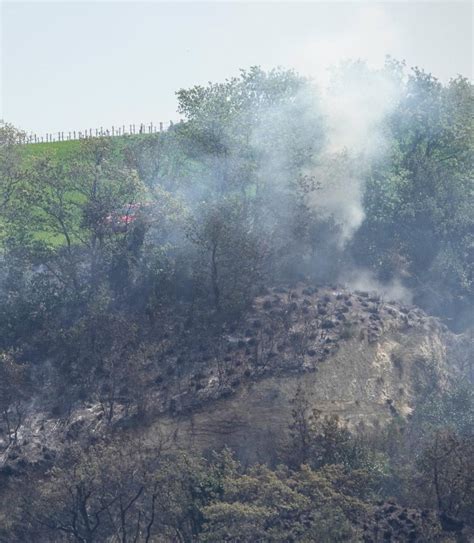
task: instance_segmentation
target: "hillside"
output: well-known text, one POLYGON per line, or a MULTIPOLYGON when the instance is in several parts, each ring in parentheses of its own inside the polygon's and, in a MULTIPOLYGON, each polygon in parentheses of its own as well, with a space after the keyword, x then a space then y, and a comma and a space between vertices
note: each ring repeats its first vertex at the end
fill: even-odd
MULTIPOLYGON (((149 359, 146 378, 147 414, 153 435, 155 425, 176 425, 178 444, 183 440, 186 447, 193 443, 201 450, 229 446, 244 458, 262 461, 267 457, 261 442, 253 443, 253 439, 277 435, 284 439, 291 422, 291 404, 300 388, 308 400, 310 409, 317 408, 324 415, 336 415, 353 430, 372 430, 385 426, 395 417, 406 418, 415 408, 417 395, 432 380, 442 389, 448 389, 457 374, 452 358, 453 344, 461 342, 440 323, 416 308, 382 301, 379 296, 364 292, 352 293, 348 290, 300 286, 295 288, 277 287, 256 298, 247 317, 231 328, 211 337, 192 328, 176 334, 178 323, 172 323, 160 346, 160 355, 149 359)), ((130 414, 118 394, 110 423, 122 425, 130 414)), ((108 413, 104 404, 93 404, 88 408, 101 419, 108 413)), ((33 431, 26 420, 18 430, 19 442, 33 431)), ((28 437, 29 447, 38 447, 39 431, 35 439, 28 437)), ((39 445, 52 447, 50 434, 39 445)), ((123 381, 116 383, 118 389, 128 386, 126 374, 123 381)), ((54 402, 43 399, 45 408, 54 408, 54 402)), ((48 426, 57 426, 54 418, 47 421, 48 426)), ((35 409, 32 424, 36 424, 38 414, 35 409)), ((265 448, 276 446, 272 439, 265 448)))
MULTIPOLYGON (((140 443, 155 450, 186 451, 196 454, 228 447, 243 464, 262 462, 276 464, 288 455, 294 441, 295 411, 310 420, 312 416, 333 417, 357 435, 372 439, 384 428, 402 423, 413 415, 426 387, 435 384, 437 394, 445 394, 451 389, 469 349, 467 337, 455 336, 440 323, 416 308, 382 301, 379 296, 365 292, 350 292, 344 288, 300 286, 271 288, 256 298, 245 319, 211 339, 193 329, 176 334, 177 321, 171 328, 176 332, 165 335, 159 354, 148 360, 141 394, 145 396, 146 414, 139 415, 119 393, 115 398, 111 417, 111 396, 104 396, 101 402, 77 403, 70 407, 68 415, 57 416, 56 405, 47 391, 30 404, 16 430, 17 438, 14 444, 0 441, 3 450, 0 472, 7 495, 33 470, 38 477, 65 456, 72 442, 80 442, 85 449, 101 435, 117 442, 140 443)), ((386 525, 384 531, 401 541, 423 541, 428 527, 422 528, 427 519, 438 531, 436 517, 421 519, 419 510, 413 509, 409 523, 405 528, 406 511, 388 502, 376 513, 386 525), (412 530, 417 537, 405 539, 412 530)), ((371 541, 374 520, 366 520, 365 541, 371 541)), ((128 387, 126 377, 115 384, 118 390, 128 387)))
MULTIPOLYGON (((85 139, 84 139, 31 143, 22 144, 21 149, 26 161, 32 157, 39 157, 47 155, 52 155, 58 159, 66 162, 77 155, 85 139)), ((114 148, 119 152, 123 152, 128 146, 132 146, 134 143, 159 137, 156 133, 152 134, 128 134, 124 136, 103 136, 109 139, 114 148)))
POLYGON ((179 113, 187 119, 160 134, 118 138, 98 137, 80 141, 17 146, 17 129, 3 122, 0 126, 0 511, 0 543, 82 543, 302 543, 343 541, 466 542, 472 537, 474 418, 472 335, 474 299, 472 157, 473 130, 467 112, 472 105, 472 85, 462 76, 443 84, 431 75, 390 59, 377 71, 357 61, 338 68, 329 96, 292 70, 264 71, 255 66, 224 82, 178 90, 179 113))

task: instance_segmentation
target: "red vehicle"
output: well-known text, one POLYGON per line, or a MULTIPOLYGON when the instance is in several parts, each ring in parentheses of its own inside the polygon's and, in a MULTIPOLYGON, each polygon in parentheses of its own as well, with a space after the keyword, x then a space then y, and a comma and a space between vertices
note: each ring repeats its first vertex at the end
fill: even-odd
POLYGON ((128 227, 133 223, 141 216, 144 209, 147 204, 139 203, 129 204, 125 205, 119 210, 108 215, 105 220, 106 224, 111 227, 113 231, 118 233, 127 231, 128 227))

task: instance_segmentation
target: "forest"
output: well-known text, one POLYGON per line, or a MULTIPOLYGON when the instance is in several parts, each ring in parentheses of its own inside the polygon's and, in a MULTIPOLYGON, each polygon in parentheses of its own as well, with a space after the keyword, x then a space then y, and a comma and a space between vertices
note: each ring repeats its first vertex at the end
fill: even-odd
MULTIPOLYGON (((231 396, 241 383, 228 384, 236 358, 221 353, 221 337, 245 326, 256 300, 275 292, 315 292, 330 284, 338 299, 353 300, 347 292, 422 311, 436 320, 451 337, 472 339, 474 291, 473 87, 463 76, 443 83, 431 74, 389 58, 382 69, 372 69, 362 62, 347 62, 336 69, 326 92, 293 70, 250 68, 225 81, 177 91, 181 120, 162 133, 87 138, 80 141, 21 145, 22 131, 6 122, 0 126, 0 542, 199 542, 468 541, 473 532, 474 415, 472 345, 466 348, 463 366, 449 359, 448 385, 433 377, 417 387, 417 401, 408 417, 396 412, 390 423, 375 432, 354 430, 340 417, 320 412, 299 388, 293 399, 287 444, 259 462, 250 462, 230 447, 197 451, 174 446, 167 435, 151 443, 144 432, 158 415, 163 394, 169 414, 179 413, 173 395, 215 368, 220 394, 231 396), (29 454, 30 431, 42 418, 64 429, 62 441, 29 454), (80 424, 74 414, 85 408, 99 412, 97 425, 80 424)), ((267 358, 242 374, 252 382, 276 370, 278 356, 270 345, 267 358)), ((355 335, 350 325, 343 325, 340 334, 345 340, 355 335)))

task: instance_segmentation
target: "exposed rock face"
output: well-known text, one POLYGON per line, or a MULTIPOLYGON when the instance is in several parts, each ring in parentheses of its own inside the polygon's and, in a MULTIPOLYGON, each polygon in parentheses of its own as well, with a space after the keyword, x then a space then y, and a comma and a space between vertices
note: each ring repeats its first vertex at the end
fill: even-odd
POLYGON ((436 320, 426 316, 419 309, 403 307, 395 303, 384 303, 366 293, 350 293, 342 290, 328 289, 317 290, 301 287, 289 290, 276 289, 256 299, 252 314, 241 330, 235 330, 227 336, 223 351, 232 353, 227 363, 218 364, 212 373, 202 378, 204 382, 193 396, 204 403, 189 405, 189 392, 173 397, 172 412, 158 418, 149 431, 150 440, 172 435, 180 445, 201 450, 231 446, 244 461, 269 461, 286 441, 292 412, 292 402, 299 387, 312 407, 321 410, 323 414, 336 414, 353 429, 374 429, 385 424, 395 416, 407 416, 411 411, 420 387, 434 376, 441 387, 446 385, 453 370, 446 359, 446 329, 436 320))
POLYGON ((25 464, 47 463, 69 444, 92 435, 99 436, 110 428, 128 428, 154 442, 162 441, 199 450, 218 449, 225 445, 232 447, 243 461, 271 461, 285 444, 292 415, 292 403, 298 389, 302 390, 310 405, 326 414, 336 414, 353 429, 378 429, 396 416, 407 416, 413 408, 418 390, 430 379, 435 379, 440 387, 446 386, 455 369, 454 355, 461 359, 466 351, 466 339, 452 334, 437 320, 427 316, 419 309, 381 301, 377 296, 361 292, 353 293, 340 288, 311 288, 301 285, 294 288, 274 288, 257 297, 248 315, 240 323, 217 334, 200 334, 177 323, 172 324, 159 343, 160 356, 148 363, 143 395, 147 397, 148 425, 133 424, 132 413, 117 400, 112 421, 108 424, 101 405, 92 403, 76 407, 68 417, 54 417, 33 403, 19 430, 17 445, 3 450, 0 456, 0 470, 20 469, 25 464))

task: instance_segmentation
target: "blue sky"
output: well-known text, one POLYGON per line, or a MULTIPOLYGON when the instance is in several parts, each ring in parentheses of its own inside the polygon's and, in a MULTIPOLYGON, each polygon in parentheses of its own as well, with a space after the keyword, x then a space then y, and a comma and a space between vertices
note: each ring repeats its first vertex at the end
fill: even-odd
POLYGON ((472 78, 472 4, 463 2, 279 2, 251 3, 212 2, 70 2, 65 0, 61 2, 1 2, 1 117, 26 130, 41 133, 173 119, 178 119, 174 92, 180 88, 224 79, 238 73, 239 68, 257 64, 269 68, 279 65, 295 68, 324 82, 328 66, 344 58, 355 57, 365 58, 372 64, 379 65, 387 54, 425 68, 444 80, 461 74, 472 78))

